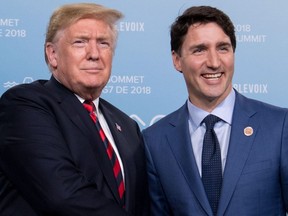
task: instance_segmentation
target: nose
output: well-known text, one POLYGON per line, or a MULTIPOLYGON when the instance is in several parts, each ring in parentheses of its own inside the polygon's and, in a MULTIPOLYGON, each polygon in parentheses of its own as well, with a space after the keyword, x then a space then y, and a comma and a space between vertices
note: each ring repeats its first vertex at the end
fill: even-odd
POLYGON ((209 51, 207 57, 207 65, 209 68, 216 69, 220 67, 220 57, 218 53, 216 52, 218 51, 216 51, 212 50, 214 51, 209 51))
POLYGON ((99 59, 100 53, 99 47, 98 47, 96 42, 94 42, 90 41, 89 45, 87 47, 87 59, 90 60, 95 61, 99 59))

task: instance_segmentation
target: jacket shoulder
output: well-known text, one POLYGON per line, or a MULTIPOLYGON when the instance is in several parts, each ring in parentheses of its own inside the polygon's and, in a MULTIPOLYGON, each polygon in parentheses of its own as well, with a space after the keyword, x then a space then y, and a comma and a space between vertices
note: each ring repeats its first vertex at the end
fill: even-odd
POLYGON ((188 118, 184 117, 188 114, 186 102, 183 106, 176 110, 163 117, 163 118, 159 120, 152 125, 143 130, 143 134, 157 133, 161 133, 167 129, 171 127, 173 127, 180 122, 188 118))
POLYGON ((49 80, 38 80, 31 83, 25 84, 20 84, 13 87, 9 89, 5 92, 3 94, 1 97, 2 98, 12 98, 10 99, 21 97, 36 97, 36 95, 40 95, 43 92, 45 92, 44 84, 49 80))

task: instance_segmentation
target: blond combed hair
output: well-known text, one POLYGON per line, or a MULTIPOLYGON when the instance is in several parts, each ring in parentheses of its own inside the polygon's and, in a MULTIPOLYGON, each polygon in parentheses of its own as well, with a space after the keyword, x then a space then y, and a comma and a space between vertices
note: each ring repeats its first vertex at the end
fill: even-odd
MULTIPOLYGON (((123 14, 117 10, 108 8, 98 4, 92 3, 78 3, 74 4, 67 4, 60 7, 54 11, 50 18, 46 33, 45 45, 44 50, 46 46, 46 43, 50 42, 54 43, 58 32, 65 29, 76 22, 81 19, 90 18, 99 20, 103 21, 109 25, 113 33, 113 44, 114 44, 113 48, 115 49, 117 37, 117 30, 115 26, 117 21, 123 17, 123 14)), ((45 59, 48 64, 47 57, 45 52, 45 59)))

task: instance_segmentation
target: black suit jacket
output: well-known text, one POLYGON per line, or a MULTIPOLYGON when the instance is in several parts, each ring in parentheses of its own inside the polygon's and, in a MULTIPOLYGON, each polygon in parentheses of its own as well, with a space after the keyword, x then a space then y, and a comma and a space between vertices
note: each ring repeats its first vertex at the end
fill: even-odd
POLYGON ((94 215, 120 216, 125 215, 148 215, 149 210, 143 142, 139 128, 135 121, 105 100, 100 99, 99 106, 102 111, 109 126, 123 163, 125 175, 125 208, 121 208, 115 181, 109 160, 104 147, 93 123, 83 106, 73 93, 52 78, 48 81, 42 79, 31 84, 25 84, 14 87, 3 94, 0 103, 0 166, 2 173, 0 171, 0 215, 32 215, 81 215, 85 216, 94 215))

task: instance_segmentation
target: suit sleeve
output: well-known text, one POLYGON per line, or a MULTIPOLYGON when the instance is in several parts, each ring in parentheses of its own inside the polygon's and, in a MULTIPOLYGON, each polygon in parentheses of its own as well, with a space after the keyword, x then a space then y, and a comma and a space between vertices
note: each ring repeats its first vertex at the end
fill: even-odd
POLYGON ((282 141, 281 158, 281 176, 282 194, 283 194, 285 207, 286 213, 288 213, 288 115, 287 117, 288 112, 286 112, 286 117, 284 123, 284 133, 282 141))
POLYGON ((10 91, 1 98, 0 109, 0 165, 3 171, 20 193, 26 199, 39 215, 83 215, 87 216, 94 215, 128 215, 124 210, 111 199, 109 199, 101 193, 94 182, 88 179, 79 168, 69 149, 69 146, 62 133, 56 118, 48 104, 41 100, 41 96, 33 91, 26 91, 25 95, 18 87, 18 91, 10 91))
POLYGON ((171 215, 169 212, 169 205, 166 198, 163 190, 161 184, 161 182, 157 173, 153 160, 153 155, 152 157, 150 150, 150 146, 152 149, 154 145, 157 145, 157 143, 153 142, 151 138, 146 132, 144 129, 143 133, 143 137, 145 145, 146 161, 147 164, 148 182, 149 193, 151 201, 151 215, 154 216, 167 216, 171 215))

